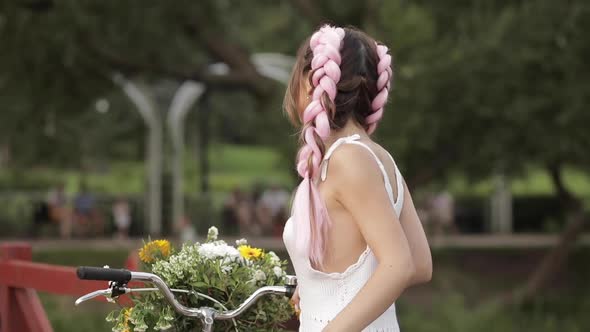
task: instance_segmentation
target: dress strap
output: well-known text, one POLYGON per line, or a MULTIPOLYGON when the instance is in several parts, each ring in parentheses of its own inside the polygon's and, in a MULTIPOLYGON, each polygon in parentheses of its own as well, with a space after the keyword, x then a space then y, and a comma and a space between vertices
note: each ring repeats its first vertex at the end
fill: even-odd
POLYGON ((352 134, 354 135, 339 138, 332 144, 326 153, 323 159, 328 160, 336 149, 342 144, 343 144, 359 140, 360 139, 360 135, 356 134, 352 134))
POLYGON ((320 175, 321 177, 321 181, 325 181, 327 176, 327 169, 329 160, 333 153, 340 145, 351 142, 356 141, 360 139, 360 135, 355 134, 353 135, 339 138, 332 144, 325 154, 321 166, 321 171, 320 175))
POLYGON ((395 201, 394 206, 395 210, 400 212, 398 213, 400 213, 404 203, 404 195, 405 197, 404 188, 404 183, 403 178, 395 161, 390 153, 388 153, 389 156, 394 165, 396 181, 397 191, 397 201, 395 201))
POLYGON ((390 201, 395 210, 398 215, 401 213, 401 208, 403 205, 403 181, 400 173, 391 155, 389 155, 394 165, 397 187, 397 194, 398 192, 397 202, 394 198, 394 195, 388 175, 382 162, 369 146, 359 141, 360 136, 357 134, 351 136, 340 138, 332 144, 326 153, 323 159, 320 176, 322 181, 325 181, 327 177, 327 170, 330 157, 339 146, 343 144, 354 144, 362 147, 369 151, 376 161, 384 179, 385 188, 387 192, 390 201))

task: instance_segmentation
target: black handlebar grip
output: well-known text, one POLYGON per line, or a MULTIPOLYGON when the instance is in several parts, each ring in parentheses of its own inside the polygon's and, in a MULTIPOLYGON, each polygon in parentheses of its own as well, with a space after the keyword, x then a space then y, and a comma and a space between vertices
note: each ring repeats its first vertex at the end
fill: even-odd
POLYGON ((131 279, 131 272, 127 270, 123 269, 100 268, 96 267, 90 267, 84 266, 82 267, 78 267, 77 271, 77 275, 79 279, 88 280, 93 280, 114 281, 124 283, 128 283, 131 279))
POLYGON ((287 290, 285 294, 286 297, 290 299, 291 298, 292 298, 295 292, 296 288, 296 286, 290 286, 288 285, 286 286, 287 290))

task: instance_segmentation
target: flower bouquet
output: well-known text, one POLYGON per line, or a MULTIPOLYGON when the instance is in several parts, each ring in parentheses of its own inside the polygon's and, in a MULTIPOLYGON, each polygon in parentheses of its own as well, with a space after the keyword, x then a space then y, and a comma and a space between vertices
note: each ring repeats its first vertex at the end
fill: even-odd
MULTIPOLYGON (((186 306, 193 307, 207 306, 222 310, 233 310, 259 287, 270 285, 283 285, 287 262, 282 260, 272 251, 266 253, 261 249, 250 247, 245 239, 236 241, 236 246, 232 246, 221 240, 217 240, 218 228, 210 227, 206 243, 185 244, 177 252, 166 239, 147 242, 139 252, 140 259, 144 264, 146 270, 159 276, 172 288, 192 291, 192 294, 175 293, 178 300, 186 306)), ((166 330, 180 332, 198 331, 202 328, 200 320, 183 316, 174 311, 159 292, 155 292, 132 296, 133 307, 125 308, 111 312, 106 319, 114 325, 112 330, 121 332, 156 331, 166 330)), ((280 324, 293 316, 293 310, 286 297, 273 295, 261 299, 236 320, 216 321, 214 331, 281 331, 280 324)))

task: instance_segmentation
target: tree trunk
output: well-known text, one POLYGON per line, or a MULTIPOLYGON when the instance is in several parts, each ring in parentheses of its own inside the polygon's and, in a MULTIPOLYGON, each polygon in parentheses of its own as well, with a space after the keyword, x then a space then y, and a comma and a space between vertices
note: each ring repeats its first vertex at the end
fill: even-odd
POLYGON ((548 166, 548 170, 554 185, 556 189, 556 193, 562 208, 566 213, 568 223, 565 229, 561 235, 557 244, 551 251, 547 253, 535 270, 531 274, 523 286, 500 296, 499 301, 505 305, 517 304, 529 301, 537 295, 555 276, 566 263, 570 252, 573 248, 577 240, 585 228, 587 220, 580 200, 567 190, 563 182, 561 174, 562 169, 560 164, 556 163, 548 166))
POLYGON ((10 162, 11 156, 11 145, 9 141, 2 143, 0 143, 0 168, 2 168, 8 166, 10 162))

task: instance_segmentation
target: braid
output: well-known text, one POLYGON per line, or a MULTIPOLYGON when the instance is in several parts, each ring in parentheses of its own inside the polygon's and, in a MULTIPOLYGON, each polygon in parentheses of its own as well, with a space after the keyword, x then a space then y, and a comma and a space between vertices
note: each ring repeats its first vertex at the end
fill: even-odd
POLYGON ((323 140, 330 135, 330 119, 334 116, 336 109, 334 102, 337 92, 337 84, 340 80, 341 72, 339 66, 341 62, 340 50, 345 31, 341 28, 325 25, 312 35, 309 43, 313 56, 311 63, 311 81, 313 88, 312 100, 302 114, 303 125, 302 136, 303 145, 298 154, 297 170, 303 180, 299 186, 293 204, 293 215, 296 221, 297 244, 300 249, 305 251, 314 265, 322 266, 325 249, 325 240, 329 224, 329 219, 325 205, 313 180, 314 175, 318 173, 324 152, 323 140))
POLYGON ((387 101, 392 77, 391 59, 391 55, 388 54, 388 48, 384 45, 376 44, 376 48, 379 60, 377 67, 378 78, 377 83, 377 87, 378 93, 372 102, 371 107, 373 112, 365 119, 368 126, 367 132, 371 134, 375 131, 378 121, 382 118, 384 107, 387 101))
POLYGON ((304 129, 301 134, 305 144, 299 153, 298 172, 302 177, 308 176, 311 178, 319 168, 323 154, 316 140, 316 135, 322 140, 330 136, 330 126, 329 119, 335 111, 334 100, 337 93, 337 84, 341 77, 340 64, 341 60, 339 51, 344 34, 344 30, 325 25, 310 38, 310 47, 313 53, 313 58, 311 63, 312 75, 311 82, 314 88, 310 104, 304 109, 303 116, 304 129))
POLYGON ((309 258, 311 264, 321 268, 323 266, 330 220, 326 207, 315 182, 325 153, 325 141, 331 134, 331 128, 340 128, 351 119, 364 126, 368 134, 372 134, 383 115, 384 107, 387 101, 393 74, 391 66, 392 59, 387 47, 377 43, 363 32, 352 28, 341 28, 325 25, 312 35, 309 41, 300 48, 284 101, 285 108, 292 119, 298 119, 302 123, 301 144, 297 157, 297 172, 302 178, 294 197, 291 212, 295 236, 295 249, 309 258), (306 76, 312 88, 311 100, 301 113, 300 104, 302 81, 306 76), (374 67, 378 78, 374 81, 375 74, 374 67))

